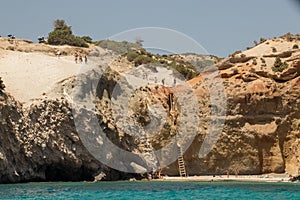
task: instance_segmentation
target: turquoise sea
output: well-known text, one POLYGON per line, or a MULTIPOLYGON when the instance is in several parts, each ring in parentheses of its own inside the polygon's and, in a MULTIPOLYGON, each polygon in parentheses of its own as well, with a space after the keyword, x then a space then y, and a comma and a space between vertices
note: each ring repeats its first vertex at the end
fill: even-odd
POLYGON ((177 199, 214 199, 218 200, 223 199, 279 199, 300 199, 300 183, 258 183, 236 182, 159 182, 152 181, 150 182, 145 181, 131 182, 119 181, 121 182, 110 182, 88 183, 80 182, 74 183, 40 183, 0 185, 0 199, 121 199, 139 199, 143 200, 152 199, 164 199, 168 200, 177 199))

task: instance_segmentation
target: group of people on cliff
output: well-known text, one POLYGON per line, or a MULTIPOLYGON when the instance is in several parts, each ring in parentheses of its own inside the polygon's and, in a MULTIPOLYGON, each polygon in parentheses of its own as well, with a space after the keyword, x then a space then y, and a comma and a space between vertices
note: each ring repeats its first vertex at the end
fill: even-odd
MULTIPOLYGON (((83 54, 79 52, 75 52, 74 56, 74 60, 76 64, 79 63, 84 63, 82 62, 87 63, 88 61, 88 59, 86 54, 83 54)), ((55 54, 57 58, 60 58, 62 54, 60 50, 57 50, 55 54)))
POLYGON ((84 55, 80 53, 76 52, 75 51, 74 58, 76 65, 78 63, 82 63, 84 61, 86 64, 88 60, 87 58, 87 55, 84 55))

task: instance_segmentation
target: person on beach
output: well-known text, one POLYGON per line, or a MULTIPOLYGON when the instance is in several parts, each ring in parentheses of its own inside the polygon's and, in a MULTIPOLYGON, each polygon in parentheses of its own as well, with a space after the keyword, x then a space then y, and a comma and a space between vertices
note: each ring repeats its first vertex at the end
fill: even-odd
POLYGON ((235 168, 234 171, 236 179, 237 178, 239 173, 239 172, 238 168, 235 168))
POLYGON ((162 179, 162 169, 158 169, 157 171, 157 175, 158 179, 162 179))
POLYGON ((82 55, 79 55, 79 62, 82 63, 83 61, 82 55))
POLYGON ((227 178, 229 178, 230 172, 230 170, 228 169, 226 170, 227 178))

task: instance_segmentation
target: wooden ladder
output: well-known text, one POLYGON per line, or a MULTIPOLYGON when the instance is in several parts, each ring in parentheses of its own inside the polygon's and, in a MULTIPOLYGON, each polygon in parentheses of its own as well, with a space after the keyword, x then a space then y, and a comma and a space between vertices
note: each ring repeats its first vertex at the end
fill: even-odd
POLYGON ((179 173, 180 177, 187 177, 186 169, 185 166, 184 159, 182 154, 182 150, 181 147, 178 147, 178 163, 179 173))
MULTIPOLYGON (((180 177, 187 177, 187 176, 184 160, 182 153, 182 148, 180 146, 176 146, 178 147, 178 165, 179 173, 180 177)), ((173 119, 174 118, 174 114, 175 106, 174 97, 172 93, 170 93, 169 96, 169 100, 170 106, 169 104, 170 110, 170 115, 173 119)))

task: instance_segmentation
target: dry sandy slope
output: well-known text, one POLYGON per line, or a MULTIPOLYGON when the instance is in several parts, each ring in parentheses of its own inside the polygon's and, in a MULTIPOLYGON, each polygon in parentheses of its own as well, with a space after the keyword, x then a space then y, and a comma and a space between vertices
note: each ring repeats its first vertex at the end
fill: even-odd
POLYGON ((6 86, 6 90, 14 96, 18 100, 23 103, 27 103, 36 98, 40 98, 44 92, 47 92, 53 88, 54 88, 56 82, 74 75, 77 73, 82 65, 75 63, 72 56, 67 56, 59 58, 41 53, 36 52, 32 53, 28 53, 13 51, 0 51, 0 76, 3 80, 6 86))
POLYGON ((100 65, 105 66, 118 57, 110 51, 91 45, 90 48, 83 48, 67 46, 54 46, 42 44, 27 44, 15 46, 16 47, 15 51, 6 50, 8 45, 6 40, 0 38, 0 74, 6 86, 5 90, 13 96, 16 100, 29 106, 35 99, 39 99, 43 97, 43 93, 46 93, 48 98, 55 98, 61 96, 57 92, 57 88, 61 81, 75 76, 84 71, 90 70, 100 65), (83 55, 89 55, 90 52, 96 52, 97 55, 88 56, 88 63, 81 63, 75 64, 74 57, 75 52, 79 52, 83 55), (58 49, 64 54, 58 59, 54 53, 58 49), (22 51, 25 46, 28 51, 22 51))

